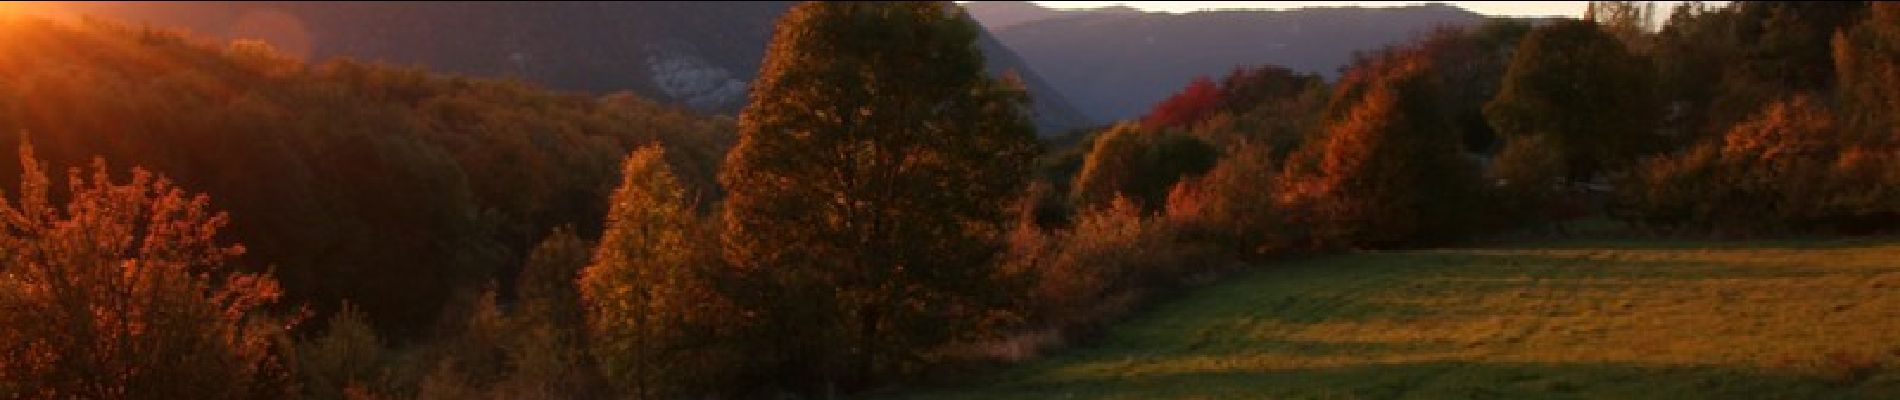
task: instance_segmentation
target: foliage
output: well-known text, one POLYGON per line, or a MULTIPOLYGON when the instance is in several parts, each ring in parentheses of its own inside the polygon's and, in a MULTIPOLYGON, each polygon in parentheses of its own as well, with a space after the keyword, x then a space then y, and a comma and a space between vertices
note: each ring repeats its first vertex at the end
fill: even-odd
POLYGON ((1860 231, 1890 227, 1900 213, 1900 191, 1891 183, 1900 182, 1900 160, 1890 148, 1841 142, 1841 126, 1830 109, 1816 100, 1804 96, 1774 103, 1749 120, 1734 127, 1720 142, 1710 142, 1679 155, 1650 161, 1626 186, 1625 199, 1647 223, 1661 227, 1697 227, 1736 234, 1812 231, 1860 231))
POLYGON ((717 264, 711 259, 713 252, 684 191, 664 161, 664 150, 650 147, 635 151, 625 162, 621 185, 614 194, 606 231, 592 260, 579 277, 580 292, 586 306, 588 338, 592 353, 610 383, 627 396, 638 398, 665 398, 717 389, 723 360, 706 348, 705 340, 713 339, 724 312, 708 278, 717 264))
POLYGON ((1116 197, 1103 206, 1081 210, 1072 230, 1045 231, 1024 225, 1012 232, 1009 262, 1014 273, 1027 274, 1035 285, 1028 290, 1028 315, 1032 326, 1051 328, 1070 336, 1081 336, 1094 333, 1104 324, 1120 317, 1151 292, 1175 287, 1204 273, 1214 272, 1221 266, 1214 251, 1185 239, 1167 218, 1147 215, 1137 204, 1124 197, 1116 197))
POLYGON ((21 175, 18 196, 0 196, 0 328, 0 395, 15 398, 192 398, 225 399, 287 396, 294 380, 279 350, 289 322, 266 311, 282 294, 270 275, 239 272, 236 264, 246 247, 226 242, 219 236, 230 221, 226 214, 211 210, 209 196, 188 193, 165 178, 135 167, 127 180, 114 182, 104 161, 96 158, 90 171, 69 170, 64 193, 58 192, 32 146, 23 143, 19 152, 21 175))
POLYGON ((577 341, 585 323, 585 314, 580 297, 580 291, 576 285, 582 270, 592 261, 595 246, 581 239, 568 227, 559 227, 554 230, 533 249, 517 283, 515 292, 520 315, 533 319, 543 319, 536 321, 524 321, 558 331, 563 335, 573 335, 568 340, 577 341))
POLYGON ((1221 81, 1221 106, 1217 113, 1208 116, 1185 132, 1219 149, 1226 149, 1244 142, 1253 142, 1265 145, 1276 159, 1283 157, 1306 140, 1318 124, 1319 113, 1326 103, 1328 94, 1325 82, 1318 75, 1294 73, 1282 67, 1266 65, 1249 68, 1237 68, 1221 81))
POLYGON ((1568 188, 1564 179, 1569 176, 1563 161, 1563 150, 1547 134, 1511 138, 1493 161, 1487 172, 1489 180, 1495 185, 1503 203, 1502 210, 1510 214, 1511 220, 1520 223, 1537 223, 1565 217, 1549 211, 1563 200, 1568 188))
POLYGON ((1293 225, 1309 227, 1310 244, 1322 247, 1377 247, 1454 239, 1468 232, 1478 199, 1477 170, 1461 153, 1459 138, 1437 102, 1436 80, 1429 78, 1429 62, 1417 50, 1393 49, 1348 72, 1336 88, 1322 138, 1301 150, 1285 165, 1277 191, 1293 225))
MULTIPOLYGON (((552 93, 520 82, 441 76, 420 70, 336 60, 307 65, 278 54, 256 41, 215 47, 169 31, 114 26, 104 22, 64 23, 24 18, 0 19, 0 142, 13 139, 21 131, 42 132, 41 153, 53 165, 80 165, 93 155, 166 173, 181 184, 213 194, 234 217, 229 232, 247 239, 249 255, 276 265, 288 300, 312 305, 324 316, 346 300, 362 308, 379 329, 397 340, 417 338, 451 294, 497 279, 507 285, 537 239, 555 226, 574 224, 580 237, 596 236, 619 158, 638 145, 664 143, 676 150, 668 155, 694 191, 712 198, 713 173, 729 139, 730 122, 697 116, 630 96, 585 97, 552 93)), ((0 160, 0 178, 18 176, 10 160, 0 160)))
POLYGON ((384 344, 369 324, 367 316, 349 304, 345 304, 329 318, 323 334, 298 343, 296 354, 304 397, 314 399, 345 399, 352 390, 359 393, 387 392, 390 385, 384 344))
POLYGON ((1263 256, 1290 248, 1290 230, 1282 210, 1277 209, 1275 192, 1280 165, 1272 160, 1268 149, 1249 143, 1230 149, 1229 154, 1205 175, 1178 183, 1171 191, 1167 203, 1167 218, 1186 235, 1206 235, 1201 240, 1220 245, 1233 253, 1248 256, 1263 256))
POLYGON ((1170 127, 1185 127, 1205 119, 1221 109, 1225 102, 1219 89, 1211 79, 1201 76, 1191 81, 1187 87, 1156 104, 1154 108, 1143 120, 1142 127, 1151 130, 1170 127))
POLYGON ((1119 124, 1097 136, 1074 181, 1071 197, 1078 209, 1102 205, 1117 196, 1129 196, 1148 210, 1159 210, 1163 208, 1169 188, 1182 178, 1203 174, 1212 167, 1218 154, 1217 149, 1194 137, 1170 131, 1147 131, 1132 124, 1119 124))
POLYGON ((1853 29, 1837 34, 1833 40, 1833 60, 1836 70, 1845 136, 1838 140, 1871 145, 1900 146, 1900 121, 1896 121, 1896 111, 1900 111, 1900 4, 1880 2, 1873 5, 1870 18, 1853 29))
POLYGON ((757 337, 762 347, 748 362, 773 372, 756 382, 811 394, 829 386, 854 389, 913 368, 934 346, 983 334, 995 311, 1006 309, 1013 288, 996 283, 995 261, 1008 216, 1009 201, 1025 187, 1036 148, 1021 90, 987 77, 975 43, 978 27, 948 2, 848 3, 815 2, 798 5, 781 20, 748 106, 740 116, 740 139, 719 176, 728 193, 724 211, 725 256, 749 286, 736 299, 744 310, 758 316, 757 337))
POLYGON ((1515 53, 1497 96, 1485 106, 1485 115, 1499 134, 1508 137, 1547 135, 1566 153, 1564 159, 1572 178, 1587 179, 1598 173, 1615 169, 1643 154, 1657 150, 1656 122, 1660 115, 1651 88, 1653 78, 1648 61, 1629 52, 1623 45, 1593 22, 1565 20, 1537 28, 1526 36, 1515 53))

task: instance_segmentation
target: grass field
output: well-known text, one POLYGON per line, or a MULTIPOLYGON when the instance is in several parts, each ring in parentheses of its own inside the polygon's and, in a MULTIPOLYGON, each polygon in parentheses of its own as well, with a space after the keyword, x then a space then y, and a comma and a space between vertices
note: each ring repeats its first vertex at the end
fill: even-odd
POLYGON ((1114 398, 1137 399, 1213 398, 1900 398, 1900 238, 1831 241, 1733 242, 1580 241, 1475 248, 1350 254, 1268 266, 1156 305, 1115 326, 1098 342, 981 377, 972 384, 891 395, 906 398, 1114 398))

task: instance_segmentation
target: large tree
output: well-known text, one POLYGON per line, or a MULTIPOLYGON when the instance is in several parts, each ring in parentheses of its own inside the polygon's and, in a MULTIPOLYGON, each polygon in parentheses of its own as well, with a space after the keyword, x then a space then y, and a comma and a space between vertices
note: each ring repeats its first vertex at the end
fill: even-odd
POLYGON ((1654 130, 1660 114, 1652 87, 1653 80, 1648 61, 1630 52, 1620 41, 1590 21, 1566 20, 1535 29, 1521 42, 1505 75, 1502 89, 1485 107, 1485 115, 1500 135, 1509 140, 1543 134, 1564 152, 1568 175, 1582 179, 1629 160, 1654 147, 1657 140, 1654 130))
POLYGON ((1460 139, 1442 105, 1428 55, 1416 48, 1399 48, 1377 53, 1346 73, 1335 91, 1320 138, 1294 155, 1286 165, 1276 194, 1285 200, 1291 222, 1311 226, 1312 244, 1327 247, 1384 247, 1452 240, 1472 231, 1478 194, 1476 167, 1461 155, 1460 139))
POLYGON ((588 341, 604 375, 627 397, 644 399, 677 397, 709 391, 720 381, 715 374, 724 371, 708 342, 725 313, 711 283, 713 258, 685 190, 664 160, 664 152, 656 146, 636 150, 624 163, 622 181, 612 198, 606 228, 591 263, 580 272, 578 284, 585 309, 588 341))
POLYGON ((987 76, 976 41, 979 28, 949 2, 811 2, 796 6, 781 19, 747 106, 740 115, 740 141, 730 154, 719 178, 729 192, 724 211, 724 254, 746 283, 732 289, 769 337, 753 363, 784 366, 769 378, 796 390, 814 390, 831 383, 851 389, 912 364, 934 347, 975 331, 1005 289, 996 285, 994 264, 1010 201, 1026 184, 1036 145, 1022 89, 987 76))

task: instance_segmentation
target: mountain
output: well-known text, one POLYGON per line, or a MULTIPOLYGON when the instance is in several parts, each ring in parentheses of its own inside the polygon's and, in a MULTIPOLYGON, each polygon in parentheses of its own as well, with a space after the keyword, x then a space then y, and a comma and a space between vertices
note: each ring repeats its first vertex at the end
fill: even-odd
MULTIPOLYGON (((184 28, 204 37, 260 39, 289 54, 316 61, 338 56, 423 67, 467 75, 516 77, 552 88, 600 94, 624 90, 709 112, 733 113, 742 107, 778 17, 795 3, 791 2, 88 2, 34 3, 20 8, 104 17, 129 23, 184 28)), ((1013 71, 1023 79, 1034 100, 1037 125, 1047 135, 1091 124, 1019 57, 985 31, 981 45, 994 72, 1013 71)))
POLYGON ((1272 64, 1303 72, 1317 72, 1332 78, 1355 52, 1400 43, 1439 25, 1476 25, 1486 20, 1482 15, 1444 4, 1383 8, 1308 8, 1282 11, 1262 10, 1226 10, 1175 14, 1052 10, 1022 2, 999 4, 976 2, 964 5, 1000 39, 1019 54, 1055 88, 1094 121, 1110 121, 1135 118, 1198 76, 1220 77, 1238 66, 1272 64))
POLYGON ((1066 17, 1123 14, 1141 14, 1140 10, 1122 5, 1088 9, 1077 9, 1059 10, 1047 8, 1025 1, 971 1, 962 5, 969 14, 990 30, 998 30, 1026 23, 1066 17))

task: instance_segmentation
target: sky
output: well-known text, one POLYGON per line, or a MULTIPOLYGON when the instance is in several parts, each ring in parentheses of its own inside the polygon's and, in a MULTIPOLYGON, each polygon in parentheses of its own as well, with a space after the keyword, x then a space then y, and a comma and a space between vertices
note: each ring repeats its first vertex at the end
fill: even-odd
MULTIPOLYGON (((1148 11, 1179 13, 1208 9, 1233 8, 1260 9, 1281 9, 1315 7, 1340 7, 1349 6, 1372 7, 1390 7, 1429 3, 1429 1, 1203 1, 1130 1, 1126 2, 1104 1, 1033 1, 1041 6, 1052 8, 1095 8, 1121 4, 1148 11)), ((1497 16, 1559 16, 1582 17, 1588 1, 1441 1, 1481 14, 1497 16)), ((1676 1, 1657 1, 1659 13, 1666 15, 1676 1)), ((1713 5, 1721 5, 1727 2, 1707 2, 1713 5)))

